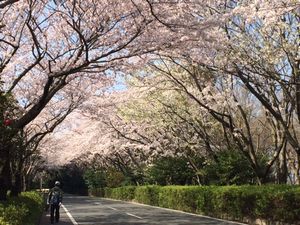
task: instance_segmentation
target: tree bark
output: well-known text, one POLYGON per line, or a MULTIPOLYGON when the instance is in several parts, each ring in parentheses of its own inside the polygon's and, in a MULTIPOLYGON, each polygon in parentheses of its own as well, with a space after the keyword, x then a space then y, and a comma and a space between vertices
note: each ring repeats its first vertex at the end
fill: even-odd
POLYGON ((296 179, 295 184, 300 185, 300 160, 299 162, 300 158, 300 154, 299 151, 297 155, 296 166, 296 175, 295 173, 296 179))
POLYGON ((0 173, 0 201, 4 201, 7 200, 7 191, 10 189, 11 185, 11 175, 10 164, 9 159, 6 159, 4 163, 4 165, 1 172, 0 173))
POLYGON ((277 183, 282 184, 286 184, 287 182, 288 177, 288 173, 287 160, 286 149, 284 148, 280 154, 279 156, 278 163, 277 179, 277 183))
POLYGON ((20 171, 16 172, 16 173, 14 177, 15 177, 15 180, 12 186, 11 191, 12 196, 17 196, 21 193, 22 189, 22 175, 20 171))

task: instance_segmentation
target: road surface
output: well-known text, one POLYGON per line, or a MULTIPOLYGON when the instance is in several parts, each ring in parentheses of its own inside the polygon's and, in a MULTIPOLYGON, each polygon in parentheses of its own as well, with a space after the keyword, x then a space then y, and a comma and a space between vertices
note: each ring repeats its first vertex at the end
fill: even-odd
MULTIPOLYGON (((133 225, 176 225, 229 225, 242 224, 228 221, 219 220, 211 218, 194 215, 177 211, 127 202, 84 196, 78 196, 66 195, 64 198, 64 202, 61 208, 61 219, 58 225, 133 225)), ((44 215, 39 225, 45 225, 50 223, 49 212, 45 215, 44 215)))

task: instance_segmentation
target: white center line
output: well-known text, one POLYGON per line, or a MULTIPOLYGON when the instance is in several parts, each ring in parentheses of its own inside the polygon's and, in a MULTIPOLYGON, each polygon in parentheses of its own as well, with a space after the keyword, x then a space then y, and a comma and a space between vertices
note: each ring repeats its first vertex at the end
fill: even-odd
POLYGON ((113 210, 116 210, 117 212, 117 209, 112 207, 108 207, 110 206, 107 207, 113 210))
POLYGON ((75 225, 79 225, 78 224, 73 217, 69 212, 66 207, 62 204, 63 205, 61 205, 68 216, 73 224, 75 225))
POLYGON ((80 222, 80 225, 86 224, 90 224, 94 225, 96 223, 94 222, 80 222))
POLYGON ((126 213, 127 215, 132 216, 139 219, 143 219, 143 218, 130 213, 126 213))

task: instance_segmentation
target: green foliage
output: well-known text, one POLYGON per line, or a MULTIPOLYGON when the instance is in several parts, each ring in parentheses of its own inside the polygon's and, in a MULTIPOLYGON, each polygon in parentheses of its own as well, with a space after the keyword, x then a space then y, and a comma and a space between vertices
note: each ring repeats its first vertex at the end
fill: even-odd
POLYGON ((139 202, 150 205, 158 206, 159 204, 159 194, 160 188, 159 186, 151 185, 148 186, 140 186, 136 187, 134 199, 139 202))
POLYGON ((122 187, 115 188, 109 189, 111 188, 105 188, 105 197, 116 199, 125 200, 130 200, 134 199, 136 186, 124 186, 122 187))
POLYGON ((95 170, 89 169, 85 171, 83 176, 86 184, 87 184, 88 188, 91 189, 100 188, 104 188, 106 186, 106 182, 105 175, 104 171, 100 170, 95 170))
POLYGON ((44 202, 43 195, 39 193, 35 192, 23 192, 19 198, 26 206, 29 210, 28 214, 26 217, 27 220, 30 224, 31 222, 32 221, 36 221, 37 217, 38 219, 41 214, 43 209, 44 202), (31 210, 34 209, 36 210, 31 210))
POLYGON ((11 94, 6 94, 1 91, 1 85, 0 88, 0 148, 5 148, 10 144, 15 142, 19 142, 19 136, 14 137, 16 132, 11 126, 4 125, 4 121, 7 119, 12 120, 15 116, 16 112, 16 108, 14 99, 11 94), (15 140, 12 139, 14 138, 15 140))
MULTIPOLYGON (((4 112, 5 112, 13 106, 14 102, 12 95, 3 93, 1 90, 1 85, 0 88, 0 104, 1 120, 4 120, 3 119, 4 112)), ((4 121, 2 121, 0 121, 2 122, 4 121)))
POLYGON ((240 152, 236 151, 222 151, 217 154, 218 162, 214 161, 210 161, 204 168, 205 173, 207 182, 211 184, 222 185, 230 185, 237 184, 235 185, 248 184, 253 184, 256 179, 256 176, 249 162, 240 152))
POLYGON ((7 119, 9 119, 11 120, 15 118, 18 113, 19 115, 20 111, 20 110, 17 105, 13 95, 12 94, 8 94, 3 92, 1 86, 1 80, 0 83, 0 129, 0 134, 4 133, 11 133, 10 129, 12 128, 9 126, 4 125, 4 121, 7 119))
POLYGON ((2 212, 0 217, 3 222, 12 225, 21 225, 24 223, 22 223, 27 214, 28 214, 29 210, 24 204, 19 204, 15 205, 11 204, 7 206, 6 206, 2 212))
POLYGON ((125 177, 122 172, 115 170, 117 169, 111 168, 106 171, 106 177, 107 187, 113 188, 116 187, 123 185, 121 184, 125 181, 125 177))
POLYGON ((99 170, 89 169, 85 170, 84 173, 83 178, 89 189, 101 188, 108 187, 112 188, 120 186, 126 181, 126 178, 123 173, 113 168, 108 168, 110 169, 97 169, 99 170))
POLYGON ((0 225, 35 225, 42 212, 44 202, 42 195, 36 192, 26 192, 17 197, 11 198, 6 202, 0 205, 0 225))
POLYGON ((159 205, 163 207, 175 209, 190 212, 196 212, 196 203, 195 199, 197 198, 197 194, 199 191, 198 187, 192 186, 166 186, 161 188, 161 190, 159 194, 159 205))
POLYGON ((180 185, 191 184, 193 178, 195 174, 191 167, 190 167, 186 158, 182 157, 163 157, 158 159, 153 163, 153 164, 148 170, 147 172, 149 177, 148 181, 150 184, 167 185, 180 185))

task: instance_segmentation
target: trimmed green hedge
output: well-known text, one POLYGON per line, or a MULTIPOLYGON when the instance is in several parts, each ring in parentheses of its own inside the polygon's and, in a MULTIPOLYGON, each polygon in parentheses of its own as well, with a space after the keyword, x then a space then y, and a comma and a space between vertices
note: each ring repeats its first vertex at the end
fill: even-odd
POLYGON ((138 202, 145 204, 156 206, 159 206, 159 197, 160 187, 158 186, 138 186, 140 187, 136 187, 135 192, 134 199, 138 202))
POLYGON ((110 189, 106 187, 104 197, 129 201, 135 201, 141 203, 180 210, 183 211, 207 215, 215 217, 241 221, 248 221, 256 219, 263 219, 269 221, 275 221, 289 223, 295 223, 300 221, 300 187, 288 185, 274 185, 256 186, 246 185, 244 186, 129 186, 110 189))
POLYGON ((122 186, 124 187, 112 188, 105 188, 105 196, 109 196, 110 198, 124 200, 124 201, 128 201, 134 199, 135 195, 135 192, 136 186, 122 186))
POLYGON ((36 225, 38 220, 41 215, 44 203, 42 194, 35 192, 24 192, 18 197, 9 198, 6 202, 0 204, 0 225, 36 225))

